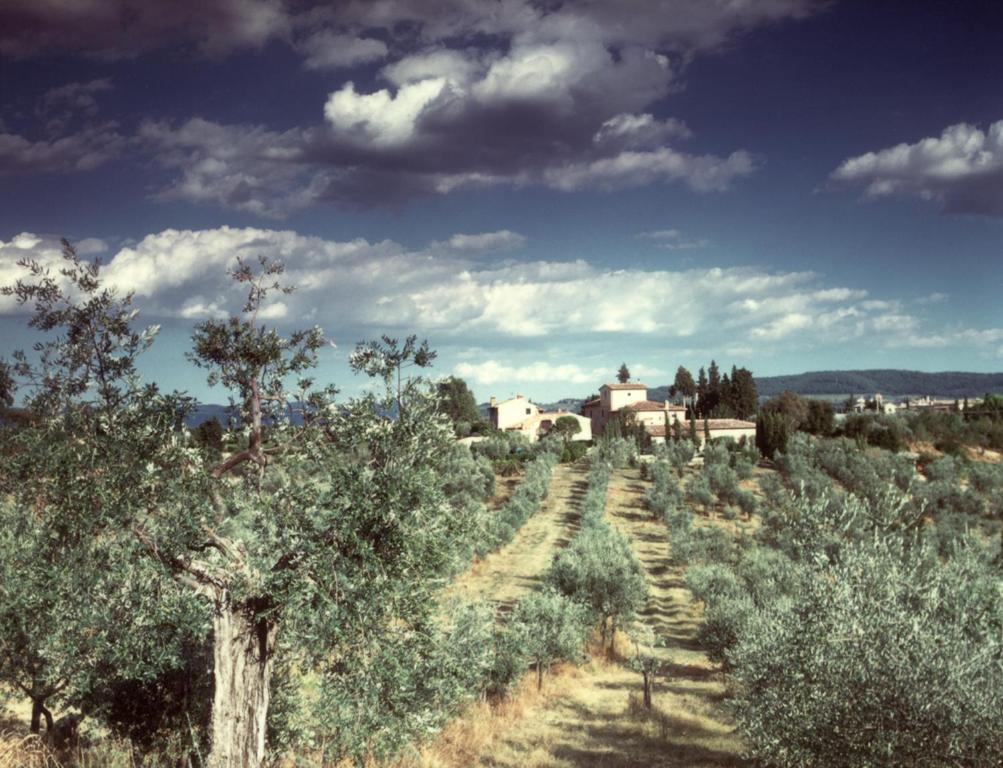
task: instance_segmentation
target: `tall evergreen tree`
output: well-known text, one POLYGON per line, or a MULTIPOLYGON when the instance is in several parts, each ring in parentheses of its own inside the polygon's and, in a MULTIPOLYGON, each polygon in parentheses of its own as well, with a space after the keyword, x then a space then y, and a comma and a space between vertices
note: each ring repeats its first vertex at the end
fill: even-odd
POLYGON ((630 372, 625 363, 622 363, 617 373, 617 379, 619 383, 623 384, 627 383, 630 379, 630 372))
POLYGON ((731 405, 737 417, 746 419, 754 415, 758 409, 758 394, 752 372, 743 367, 736 369, 733 365, 731 380, 731 405))
POLYGON ((706 417, 709 414, 706 408, 708 384, 707 375, 705 369, 701 366, 698 373, 697 386, 697 393, 696 408, 699 415, 706 417))
POLYGON ((463 379, 451 376, 438 382, 437 390, 440 400, 440 410, 449 417, 453 424, 455 433, 461 437, 470 433, 475 425, 480 425, 483 421, 474 396, 463 379))
POLYGON ((684 405, 689 409, 692 402, 692 398, 696 393, 696 384, 693 379, 692 375, 684 366, 679 366, 677 370, 674 382, 675 390, 683 397, 684 405))
POLYGON ((715 360, 712 359, 708 371, 707 393, 706 400, 706 412, 709 416, 722 401, 722 383, 719 368, 715 360))

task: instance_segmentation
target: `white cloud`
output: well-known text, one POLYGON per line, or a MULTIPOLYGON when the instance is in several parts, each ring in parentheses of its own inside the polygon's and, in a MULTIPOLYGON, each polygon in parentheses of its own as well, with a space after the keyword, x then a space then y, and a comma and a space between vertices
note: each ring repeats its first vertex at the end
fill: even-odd
POLYGON ((470 82, 483 67, 480 61, 460 51, 443 48, 424 51, 404 57, 382 69, 381 74, 386 80, 398 86, 429 79, 442 79, 455 83, 461 84, 470 82))
POLYGON ((1003 119, 990 125, 986 131, 963 122, 946 128, 939 137, 926 138, 912 144, 902 143, 893 147, 847 159, 832 174, 832 178, 839 182, 864 184, 867 197, 874 198, 896 195, 917 196, 923 199, 937 201, 945 212, 1003 216, 1003 119))
POLYGON ((679 229, 662 229, 637 233, 635 237, 639 239, 662 240, 668 240, 672 241, 680 239, 683 236, 679 229))
POLYGON ((431 78, 400 86, 394 96, 385 88, 369 94, 356 93, 353 82, 348 82, 340 89, 330 95, 324 109, 325 116, 335 131, 348 137, 365 139, 381 146, 405 143, 415 133, 416 123, 423 111, 442 94, 447 82, 444 78, 431 78))
POLYGON ((587 370, 575 363, 554 364, 543 361, 514 366, 492 359, 477 363, 461 362, 454 367, 454 372, 457 376, 485 385, 516 381, 528 383, 546 383, 558 381, 574 384, 585 384, 594 382, 609 373, 603 367, 587 370))
POLYGON ((726 190, 734 179, 752 173, 754 166, 751 156, 743 151, 734 152, 727 158, 706 155, 696 156, 678 152, 668 147, 650 151, 625 151, 615 156, 582 163, 574 163, 544 170, 544 180, 549 186, 567 191, 593 186, 608 189, 642 186, 659 181, 681 180, 695 190, 702 192, 726 190))
POLYGON ((433 243, 430 247, 431 251, 440 248, 447 249, 460 254, 474 254, 519 249, 524 245, 526 240, 524 236, 506 229, 493 232, 472 234, 455 234, 443 243, 433 243))
MULTIPOLYGON (((995 349, 1003 338, 1001 329, 936 327, 895 298, 879 299, 858 288, 833 284, 809 272, 774 272, 753 268, 649 269, 608 269, 583 261, 486 261, 477 257, 487 248, 501 248, 521 242, 521 237, 509 230, 447 237, 414 251, 392 241, 334 241, 286 230, 222 227, 208 230, 163 230, 116 251, 103 268, 110 283, 122 290, 132 290, 146 316, 194 319, 223 316, 240 310, 243 292, 226 277, 237 256, 278 258, 286 264, 286 277, 298 290, 271 303, 264 312, 270 321, 294 325, 321 323, 336 335, 412 331, 467 348, 474 338, 488 350, 504 341, 526 352, 546 342, 571 343, 585 337, 622 343, 707 349, 742 348, 767 353, 779 343, 785 351, 850 343, 890 348, 954 346, 976 350, 995 349)), ((0 283, 10 284, 22 273, 16 261, 29 256, 52 268, 59 264, 60 244, 55 238, 24 233, 0 244, 0 283)), ((8 296, 0 302, 0 312, 16 309, 8 296)), ((501 359, 488 353, 471 354, 470 365, 482 358, 501 359)), ((630 366, 636 375, 650 375, 638 364, 630 366)), ((593 373, 579 358, 583 375, 593 373)))
POLYGON ((594 136, 593 141, 598 144, 617 145, 623 148, 648 147, 657 145, 663 142, 675 139, 689 139, 693 134, 683 121, 673 118, 658 120, 648 113, 638 115, 630 114, 619 114, 604 122, 594 136))
POLYGON ((329 31, 323 31, 314 34, 302 41, 298 47, 305 56, 303 64, 306 69, 339 69, 380 60, 387 56, 388 46, 381 40, 334 33, 329 31))

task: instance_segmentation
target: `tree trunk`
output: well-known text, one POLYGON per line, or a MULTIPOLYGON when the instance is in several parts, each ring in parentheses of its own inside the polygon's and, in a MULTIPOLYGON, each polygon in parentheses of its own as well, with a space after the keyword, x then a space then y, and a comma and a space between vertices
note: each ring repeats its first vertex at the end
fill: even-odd
POLYGON ((32 711, 30 729, 31 733, 36 734, 40 733, 41 719, 44 716, 46 723, 46 732, 52 731, 53 725, 53 719, 50 711, 44 705, 44 698, 37 698, 32 700, 32 711))
POLYGON ((643 701, 645 709, 650 711, 652 708, 652 686, 651 673, 646 670, 643 674, 643 701))
POLYGON ((542 661, 538 659, 537 664, 537 677, 538 691, 542 690, 543 670, 542 661))
POLYGON ((258 768, 264 759, 267 709, 269 702, 269 688, 276 631, 275 623, 261 617, 252 605, 233 603, 228 591, 223 590, 217 597, 213 620, 214 634, 214 692, 212 712, 210 768, 258 768))

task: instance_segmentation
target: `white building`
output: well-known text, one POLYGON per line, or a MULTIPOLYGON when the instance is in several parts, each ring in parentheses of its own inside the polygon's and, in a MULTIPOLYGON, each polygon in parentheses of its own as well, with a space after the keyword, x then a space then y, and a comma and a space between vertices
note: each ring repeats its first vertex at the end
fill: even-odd
MULTIPOLYGON (((756 423, 747 421, 734 419, 708 419, 705 424, 711 440, 722 438, 730 438, 737 442, 743 437, 754 443, 756 438, 756 423)), ((666 430, 663 426, 659 428, 652 428, 648 430, 653 443, 664 443, 666 439, 666 430)), ((699 419, 695 422, 697 441, 701 446, 705 440, 704 420, 699 419)), ((688 422, 681 422, 682 434, 685 438, 690 435, 688 422)))
POLYGON ((593 434, 600 434, 611 419, 622 413, 629 413, 633 415, 636 422, 643 425, 649 433, 654 428, 664 428, 667 421, 671 424, 685 419, 685 408, 668 402, 652 401, 647 399, 647 386, 639 383, 606 383, 600 388, 599 397, 587 401, 582 408, 583 415, 590 419, 593 434))
POLYGON ((489 405, 489 417, 491 425, 502 431, 518 432, 534 443, 550 431, 557 419, 563 417, 572 417, 579 422, 579 432, 570 438, 574 441, 590 441, 592 437, 591 420, 583 416, 564 411, 543 411, 536 405, 521 395, 517 395, 513 398, 499 402, 495 397, 491 397, 489 405))

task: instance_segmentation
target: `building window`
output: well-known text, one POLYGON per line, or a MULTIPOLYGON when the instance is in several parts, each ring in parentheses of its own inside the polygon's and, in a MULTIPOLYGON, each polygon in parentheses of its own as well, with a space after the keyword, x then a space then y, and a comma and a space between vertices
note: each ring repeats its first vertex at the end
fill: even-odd
POLYGON ((531 413, 531 409, 527 407, 525 411, 526 415, 530 415, 531 413))

